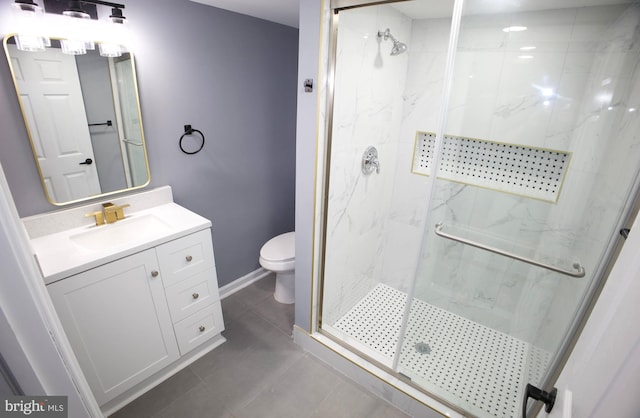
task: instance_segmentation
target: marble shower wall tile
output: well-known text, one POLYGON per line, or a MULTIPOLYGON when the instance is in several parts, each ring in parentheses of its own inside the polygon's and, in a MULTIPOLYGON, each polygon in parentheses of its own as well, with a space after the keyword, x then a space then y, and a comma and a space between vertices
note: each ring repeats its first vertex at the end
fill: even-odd
MULTIPOLYGON (((606 247, 611 239, 618 239, 617 233, 623 207, 628 201, 634 181, 638 174, 640 155, 639 120, 635 110, 640 102, 640 74, 637 69, 640 56, 638 45, 639 35, 636 30, 640 22, 640 7, 632 6, 622 12, 615 24, 602 33, 602 40, 594 58, 580 118, 587 121, 577 131, 573 146, 577 155, 582 157, 577 163, 573 188, 575 197, 586 204, 575 206, 573 212, 566 208, 564 216, 571 216, 576 228, 576 239, 573 243, 574 252, 579 254, 588 274, 594 272, 605 255, 606 247), (584 150, 579 155, 577 150, 584 150)), ((558 288, 558 295, 551 305, 537 336, 536 343, 544 346, 561 337, 570 319, 571 302, 577 303, 586 285, 586 280, 564 280, 558 288)))
MULTIPOLYGON (((619 15, 632 14, 622 6, 567 9, 507 15, 469 17, 463 22, 446 130, 450 134, 571 151, 573 155, 558 203, 552 204, 438 180, 430 223, 440 220, 489 232, 486 239, 497 236, 517 242, 518 250, 571 267, 571 260, 580 259, 589 273, 594 271, 616 222, 637 166, 636 113, 627 111, 637 99, 637 83, 631 72, 636 66, 637 52, 628 48, 634 46, 633 17, 618 20, 619 15), (521 24, 530 28, 525 32, 505 33, 500 29, 511 24, 521 24), (537 46, 524 54, 519 47, 537 46), (619 104, 619 109, 608 110, 610 104, 619 104)), ((512 261, 504 263, 493 255, 435 238, 430 224, 415 293, 424 300, 546 348, 553 349, 563 333, 584 290, 587 279, 574 279, 512 261)), ((414 29, 429 24, 414 22, 414 29)), ((418 108, 404 114, 421 114, 418 108)), ((408 77, 407 92, 412 88, 408 77)))
POLYGON ((385 229, 385 248, 384 252, 382 282, 399 290, 409 291, 415 273, 424 227, 428 202, 427 198, 430 181, 429 177, 411 174, 416 131, 436 131, 438 122, 445 71, 446 56, 450 27, 450 19, 413 20, 410 36, 407 36, 408 52, 408 66, 406 74, 406 84, 402 94, 402 117, 397 145, 397 157, 389 216, 389 227, 385 229))
POLYGON ((340 16, 340 29, 338 39, 329 190, 328 194, 329 204, 327 229, 323 320, 330 324, 343 315, 370 290, 381 281, 383 253, 386 239, 384 233, 387 227, 394 183, 402 109, 402 93, 406 81, 407 54, 394 57, 389 55, 393 43, 377 38, 377 32, 389 28, 396 39, 407 40, 410 32, 411 21, 388 5, 342 12, 340 16), (379 151, 380 173, 365 175, 361 172, 361 158, 367 146, 375 146, 379 151))

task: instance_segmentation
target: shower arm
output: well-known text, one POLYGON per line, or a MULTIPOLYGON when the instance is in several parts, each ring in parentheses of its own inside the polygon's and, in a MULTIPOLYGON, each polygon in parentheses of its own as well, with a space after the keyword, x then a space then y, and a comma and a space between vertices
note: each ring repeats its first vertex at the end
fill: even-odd
POLYGON ((435 234, 441 237, 445 238, 468 245, 510 258, 514 259, 549 270, 573 277, 580 278, 585 276, 585 269, 577 262, 572 263, 575 271, 567 270, 548 264, 515 254, 490 246, 450 234, 447 233, 442 230, 443 226, 442 222, 435 225, 435 234))
POLYGON ((398 42, 396 38, 391 34, 389 29, 387 29, 383 32, 381 31, 378 31, 378 37, 383 37, 383 38, 385 41, 389 39, 390 38, 394 44, 398 42))

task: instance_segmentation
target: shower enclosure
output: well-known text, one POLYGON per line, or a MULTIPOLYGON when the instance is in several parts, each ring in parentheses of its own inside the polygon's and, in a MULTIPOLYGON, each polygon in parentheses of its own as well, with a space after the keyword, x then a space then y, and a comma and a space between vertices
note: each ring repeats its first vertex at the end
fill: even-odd
POLYGON ((602 0, 495 2, 468 0, 435 5, 427 0, 355 6, 343 0, 332 11, 322 234, 321 291, 318 319, 321 332, 462 413, 484 417, 519 417, 526 383, 550 389, 605 279, 622 239, 619 232, 632 221, 640 167, 640 70, 640 5, 631 2, 602 0))

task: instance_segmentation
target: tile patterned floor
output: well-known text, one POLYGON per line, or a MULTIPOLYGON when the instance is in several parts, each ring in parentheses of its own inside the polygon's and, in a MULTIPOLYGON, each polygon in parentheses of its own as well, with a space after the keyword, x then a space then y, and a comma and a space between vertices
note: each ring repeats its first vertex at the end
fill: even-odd
POLYGON ((223 300, 222 305, 226 329, 223 334, 228 339, 225 343, 156 387, 111 416, 115 418, 223 417, 228 418, 302 418, 306 417, 321 418, 391 418, 408 416, 385 401, 376 397, 312 356, 305 353, 292 341, 291 335, 294 315, 293 305, 281 305, 273 299, 274 277, 270 276, 253 284, 223 300))
MULTIPOLYGON (((505 418, 518 416, 526 382, 539 385, 551 358, 551 354, 526 342, 420 300, 414 299, 409 317, 408 326, 400 357, 399 370, 429 391, 469 411, 475 416, 505 418)), ((407 298, 406 294, 383 284, 379 284, 332 326, 362 344, 365 349, 384 357, 390 365, 396 351, 407 298)))

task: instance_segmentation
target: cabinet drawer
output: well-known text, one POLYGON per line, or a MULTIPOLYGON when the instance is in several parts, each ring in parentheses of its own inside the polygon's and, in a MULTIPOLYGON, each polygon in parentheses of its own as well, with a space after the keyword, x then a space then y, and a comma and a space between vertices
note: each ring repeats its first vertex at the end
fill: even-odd
POLYGON ((215 279, 215 270, 211 268, 196 274, 171 286, 165 288, 168 304, 172 319, 174 323, 178 322, 208 305, 218 301, 219 300, 217 285, 215 279))
POLYGON ((195 274, 214 267, 213 250, 211 239, 210 230, 207 229, 156 247, 163 282, 165 287, 170 286, 195 274))
POLYGON ((181 355, 184 355, 197 346, 207 340, 221 333, 224 329, 221 306, 220 302, 215 302, 214 304, 199 311, 174 325, 175 332, 179 348, 181 355))

